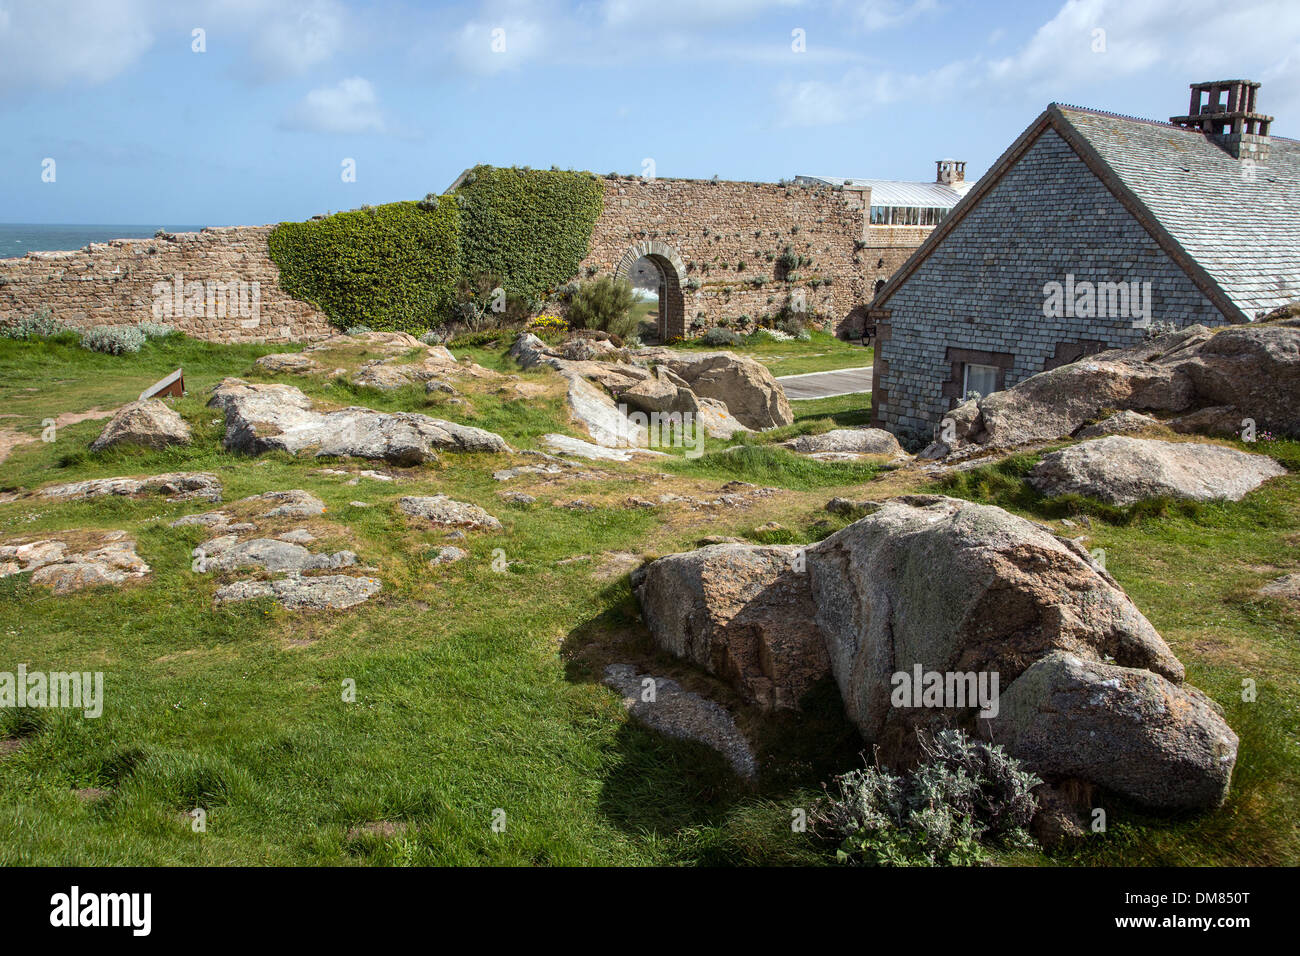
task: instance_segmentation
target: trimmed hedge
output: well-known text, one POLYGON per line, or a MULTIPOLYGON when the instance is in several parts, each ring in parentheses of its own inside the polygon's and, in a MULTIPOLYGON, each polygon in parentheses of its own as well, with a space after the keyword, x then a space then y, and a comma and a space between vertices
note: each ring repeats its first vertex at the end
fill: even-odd
POLYGON ((462 272, 467 278, 484 273, 496 277, 509 295, 539 300, 576 275, 603 207, 604 185, 595 175, 586 172, 525 170, 480 165, 471 170, 455 193, 460 209, 462 272))
POLYGON ((317 306, 339 327, 363 323, 375 329, 416 332, 437 324, 451 304, 460 268, 457 202, 445 196, 424 203, 400 202, 336 214, 320 220, 280 224, 269 235, 270 256, 280 269, 280 286, 286 293, 317 306))

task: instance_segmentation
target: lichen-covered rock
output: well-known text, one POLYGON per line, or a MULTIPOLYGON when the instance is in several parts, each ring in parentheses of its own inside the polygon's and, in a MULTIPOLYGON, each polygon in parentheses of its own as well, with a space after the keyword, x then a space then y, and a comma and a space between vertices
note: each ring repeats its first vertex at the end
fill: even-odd
POLYGON ((1286 474, 1286 469, 1269 457, 1217 445, 1194 442, 1171 442, 1122 436, 1113 436, 1089 441, 1048 454, 1033 468, 1028 480, 1037 489, 1050 497, 1075 493, 1118 505, 1164 496, 1197 500, 1238 500, 1268 479, 1286 474))
POLYGON ((135 542, 120 531, 108 532, 81 532, 91 540, 73 551, 66 542, 55 538, 0 546, 0 578, 31 571, 31 583, 50 588, 57 595, 101 585, 119 585, 128 581, 145 577, 152 568, 135 552, 135 542))
POLYGON ((283 516, 310 517, 322 514, 327 510, 324 503, 317 497, 301 489, 293 489, 285 491, 272 491, 242 499, 243 502, 268 502, 275 506, 265 513, 261 517, 279 517, 283 516))
POLYGON ((687 352, 666 348, 639 349, 633 355, 638 362, 654 363, 665 368, 685 382, 697 397, 721 400, 732 416, 747 428, 758 430, 789 425, 793 420, 793 414, 783 389, 764 365, 752 359, 729 352, 687 352))
POLYGON ((276 353, 260 357, 254 364, 262 371, 272 374, 282 373, 293 374, 313 373, 321 370, 322 366, 308 355, 301 353, 276 353))
POLYGON ((407 496, 398 499, 398 509, 408 516, 427 521, 436 526, 480 530, 498 531, 502 529, 500 521, 477 505, 456 501, 444 494, 429 497, 407 496))
POLYGON ((806 575, 800 572, 801 546, 757 546, 718 544, 687 553, 669 555, 652 562, 638 578, 637 592, 646 624, 656 644, 673 655, 690 661, 734 685, 743 695, 765 708, 797 709, 801 697, 830 672, 824 639, 813 621, 814 612, 806 575))
POLYGON ((282 579, 271 581, 248 580, 235 582, 218 589, 214 596, 214 603, 219 605, 263 598, 274 598, 280 605, 292 610, 339 610, 349 608, 368 600, 382 590, 382 584, 377 578, 342 575, 306 576, 292 575, 282 579))
POLYGON ((220 502, 222 494, 222 482, 216 474, 200 473, 169 473, 153 476, 104 478, 47 486, 38 490, 37 494, 42 497, 66 500, 82 500, 111 495, 130 496, 157 494, 166 496, 169 501, 199 499, 220 502))
POLYGON ((1054 652, 1035 662, 1002 693, 997 717, 980 723, 984 733, 1040 775, 1076 777, 1104 784, 1107 788, 1145 804, 1169 808, 1205 809, 1217 806, 1225 799, 1239 741, 1210 699, 1193 687, 1176 685, 1153 672, 1082 659, 1066 652, 1054 652))
POLYGON ((317 569, 335 569, 355 565, 356 557, 352 551, 341 551, 330 554, 315 554, 299 544, 279 539, 259 538, 241 542, 232 534, 213 539, 198 546, 192 552, 194 570, 201 573, 250 567, 260 567, 270 571, 301 571, 317 569))
POLYGON ((318 456, 348 456, 386 460, 407 466, 437 459, 437 450, 465 452, 507 452, 511 450, 499 434, 414 413, 383 413, 357 406, 330 412, 314 412, 311 401, 296 387, 278 384, 251 384, 235 379, 226 379, 215 388, 209 406, 224 410, 226 419, 225 448, 254 454, 277 449, 293 454, 310 449, 318 456))
POLYGON ((109 447, 125 444, 129 444, 158 449, 177 444, 188 444, 191 440, 191 431, 188 425, 176 411, 159 399, 147 399, 126 404, 112 417, 100 435, 90 446, 92 452, 97 452, 109 447))
POLYGON ((890 432, 877 428, 849 428, 832 430, 816 435, 801 435, 785 443, 784 447, 801 454, 826 453, 842 453, 897 456, 904 453, 897 440, 890 432))

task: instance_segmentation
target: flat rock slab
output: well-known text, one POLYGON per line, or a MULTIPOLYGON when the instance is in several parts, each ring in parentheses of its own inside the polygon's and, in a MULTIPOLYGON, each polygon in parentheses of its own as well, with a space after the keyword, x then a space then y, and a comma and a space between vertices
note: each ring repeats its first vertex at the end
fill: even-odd
POLYGON ((1269 457, 1212 444, 1169 442, 1120 436, 1114 436, 1085 442, 1047 455, 1033 468, 1028 481, 1048 497, 1076 493, 1120 506, 1162 496, 1202 501, 1217 500, 1238 500, 1269 479, 1286 474, 1286 469, 1269 457))
POLYGON ((102 585, 120 585, 128 581, 145 577, 151 570, 150 566, 136 554, 134 541, 126 537, 125 532, 116 531, 94 534, 94 546, 72 550, 66 542, 58 539, 44 539, 30 542, 0 546, 0 578, 31 571, 32 583, 48 587, 57 595, 102 585))
POLYGON ((703 743, 723 755, 738 776, 751 781, 757 774, 757 763, 747 740, 737 727, 730 713, 717 703, 685 690, 674 680, 640 673, 631 665, 613 664, 606 668, 604 683, 619 693, 629 714, 652 729, 671 737, 703 743))
MULTIPOLYGON (((542 435, 541 443, 551 452, 591 460, 618 461, 630 461, 637 455, 663 456, 664 453, 641 448, 621 447, 610 447, 589 442, 569 436, 553 433, 542 435)), ((535 469, 539 466, 523 466, 520 471, 526 468, 535 469)))
POLYGON ((238 581, 218 589, 213 602, 218 605, 264 598, 274 598, 280 605, 293 610, 330 610, 346 609, 364 602, 380 592, 383 586, 377 578, 334 575, 306 577, 296 575, 273 581, 238 581))
POLYGON ((497 531, 503 529, 500 521, 477 505, 455 501, 444 494, 429 497, 406 496, 398 500, 398 508, 402 513, 415 518, 427 520, 435 526, 497 531))
POLYGON ((263 371, 274 374, 279 373, 304 374, 320 371, 323 367, 309 356, 301 353, 276 353, 260 357, 254 364, 263 371))
POLYGON ((437 460, 437 451, 476 452, 507 452, 511 449, 501 436, 484 430, 414 413, 383 413, 357 405, 332 412, 314 411, 310 400, 296 387, 279 384, 250 384, 237 379, 226 379, 215 388, 209 406, 224 410, 226 419, 225 448, 255 454, 275 449, 294 454, 310 449, 316 456, 356 457, 385 460, 408 466, 437 460))
POLYGON ((97 452, 110 447, 127 444, 159 449, 175 444, 188 444, 191 440, 191 430, 183 418, 173 409, 161 400, 149 399, 127 404, 117 411, 99 436, 90 446, 92 452, 97 452))
POLYGON ((226 511, 218 510, 209 512, 184 516, 170 523, 169 526, 174 528, 192 526, 197 526, 225 533, 232 533, 255 530, 255 525, 247 522, 234 522, 234 515, 226 511))
POLYGON ((213 473, 168 473, 155 476, 105 478, 47 486, 36 492, 42 497, 69 500, 82 500, 110 495, 133 496, 152 494, 165 495, 169 501, 200 499, 220 502, 223 490, 220 478, 213 473))
POLYGON ((243 503, 258 501, 271 503, 275 505, 261 517, 279 517, 283 516, 306 517, 317 516, 325 512, 326 507, 320 499, 301 489, 295 489, 284 491, 272 491, 242 499, 243 503))
POLYGON ((317 554, 296 543, 277 539, 259 538, 241 542, 229 535, 216 538, 193 549, 194 568, 201 573, 249 567, 260 567, 270 571, 300 571, 322 569, 335 569, 352 566, 356 563, 356 555, 350 551, 341 551, 330 554, 317 554))
POLYGON ((852 428, 848 429, 836 429, 816 435, 801 435, 783 444, 785 448, 800 454, 847 453, 867 455, 899 456, 903 451, 896 438, 890 432, 877 428, 852 428))
POLYGON ((1113 414, 1094 424, 1086 426, 1077 432, 1075 436, 1081 440, 1103 437, 1109 435, 1127 434, 1162 425, 1160 421, 1154 417, 1130 410, 1125 410, 1113 414))

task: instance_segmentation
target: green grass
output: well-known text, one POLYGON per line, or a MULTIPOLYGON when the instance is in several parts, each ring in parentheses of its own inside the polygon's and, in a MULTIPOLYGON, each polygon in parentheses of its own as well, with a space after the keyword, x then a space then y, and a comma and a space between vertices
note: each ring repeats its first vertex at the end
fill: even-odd
MULTIPOLYGON (((774 376, 782 376, 848 368, 871 367, 873 360, 873 350, 841 340, 826 332, 810 331, 810 341, 778 342, 766 336, 755 334, 743 337, 740 344, 724 348, 752 358, 767 366, 774 376)), ((697 339, 674 344, 672 348, 695 351, 716 351, 720 347, 705 345, 697 339)))
MULTIPOLYGON (((97 720, 52 710, 0 711, 0 738, 22 738, 21 750, 0 754, 0 864, 659 864, 716 865, 825 863, 831 856, 790 826, 791 808, 808 807, 829 775, 857 766, 861 743, 844 719, 834 686, 819 687, 799 715, 759 716, 718 683, 653 650, 625 578, 599 580, 590 561, 558 562, 615 550, 651 555, 689 549, 705 534, 729 534, 771 541, 817 541, 849 520, 823 511, 829 496, 871 496, 876 464, 811 462, 770 444, 792 434, 867 423, 865 395, 794 403, 795 424, 748 440, 737 452, 626 465, 601 463, 605 478, 497 483, 491 473, 519 458, 444 455, 441 464, 400 471, 403 482, 348 484, 317 469, 347 464, 274 454, 250 458, 221 449, 222 426, 205 403, 207 387, 224 375, 250 375, 254 358, 282 346, 219 346, 182 340, 148 344, 139 356, 105 357, 69 346, 0 342, 0 374, 7 406, 23 428, 38 428, 42 417, 121 402, 180 364, 192 394, 174 404, 195 431, 190 447, 88 453, 102 421, 61 427, 56 442, 23 444, 0 467, 0 489, 31 488, 50 481, 206 469, 223 476, 226 505, 261 491, 303 488, 326 501, 313 550, 353 549, 384 583, 379 597, 346 613, 294 614, 268 604, 211 605, 220 578, 192 571, 189 551, 208 534, 168 522, 213 506, 155 499, 51 503, 35 499, 0 500, 0 541, 77 529, 126 529, 154 572, 133 586, 55 597, 22 575, 0 579, 0 670, 103 670, 106 712, 97 720), (766 768, 758 788, 737 782, 715 753, 630 723, 599 675, 611 660, 627 660, 711 694, 733 709, 766 768), (426 558, 446 537, 405 523, 393 507, 399 495, 438 493, 481 505, 503 521, 501 534, 469 534, 463 562, 431 569, 426 558), (712 513, 623 506, 626 498, 671 492, 713 496, 730 479, 786 489, 745 509, 712 513), (402 834, 348 840, 347 830, 378 819, 407 824, 402 834), (194 834, 180 814, 206 807, 208 832, 194 834), (534 505, 506 504, 500 494, 518 489, 538 497, 534 505), (107 791, 103 800, 83 803, 73 791, 93 787, 107 791), (357 701, 342 701, 343 681, 356 681, 357 701), (592 511, 555 507, 581 497, 592 511), (505 832, 491 829, 497 809, 506 813, 505 832), (509 567, 492 570, 498 547, 509 567)), ((1259 584, 1298 567, 1300 477, 1284 477, 1238 503, 1192 506, 1167 502, 1120 510, 1084 500, 1045 501, 1020 480, 1033 459, 1018 458, 923 487, 997 504, 1040 521, 1071 517, 1107 555, 1107 566, 1187 665, 1189 680, 1221 702, 1242 743, 1231 801, 1217 813, 1175 819, 1108 802, 1109 832, 1078 849, 1000 858, 1027 864, 1296 863, 1300 660, 1295 611, 1254 595, 1259 584), (1257 681, 1259 701, 1240 701, 1241 680, 1257 681)), ((382 393, 319 377, 285 378, 323 401, 426 412, 496 430, 519 449, 566 425, 560 400, 507 401, 492 390, 470 394, 468 409, 414 388, 382 393)), ((1278 442, 1265 449, 1296 470, 1300 444, 1278 442)), ((499 349, 473 353, 481 364, 514 374, 499 349)))

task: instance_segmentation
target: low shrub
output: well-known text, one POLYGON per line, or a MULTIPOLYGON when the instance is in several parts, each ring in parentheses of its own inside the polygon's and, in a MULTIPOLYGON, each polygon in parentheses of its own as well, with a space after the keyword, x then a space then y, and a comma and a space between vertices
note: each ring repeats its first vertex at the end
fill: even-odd
POLYGON ((28 340, 49 338, 72 330, 66 325, 54 317, 50 309, 43 306, 31 315, 23 317, 11 324, 0 328, 0 335, 7 338, 19 340, 28 340))
POLYGON ((639 321, 631 312, 635 299, 632 285, 625 280, 618 280, 608 276, 603 276, 593 281, 584 282, 572 296, 567 316, 570 326, 575 329, 593 329, 609 332, 624 337, 632 335, 638 331, 639 321))
POLYGON ((933 735, 917 733, 925 759, 914 771, 902 776, 872 765, 838 776, 810 814, 814 834, 837 844, 836 859, 849 864, 887 866, 973 865, 986 861, 988 847, 1021 848, 1034 845, 1027 828, 1038 806, 1031 789, 1043 782, 998 746, 969 738, 963 731, 949 729, 933 735))
POLYGON ((348 326, 344 331, 344 334, 351 336, 358 336, 370 333, 372 330, 369 326, 362 324, 348 326))
POLYGON ((715 327, 709 329, 700 336, 700 341, 709 346, 734 346, 739 344, 741 340, 740 336, 732 330, 720 327, 715 327))
POLYGON ((168 337, 175 334, 177 330, 170 324, 145 321, 137 323, 137 329, 148 339, 160 339, 168 337))
POLYGON ((83 348, 107 354, 117 355, 139 352, 146 341, 146 335, 136 326, 96 326, 82 332, 80 343, 83 348))

